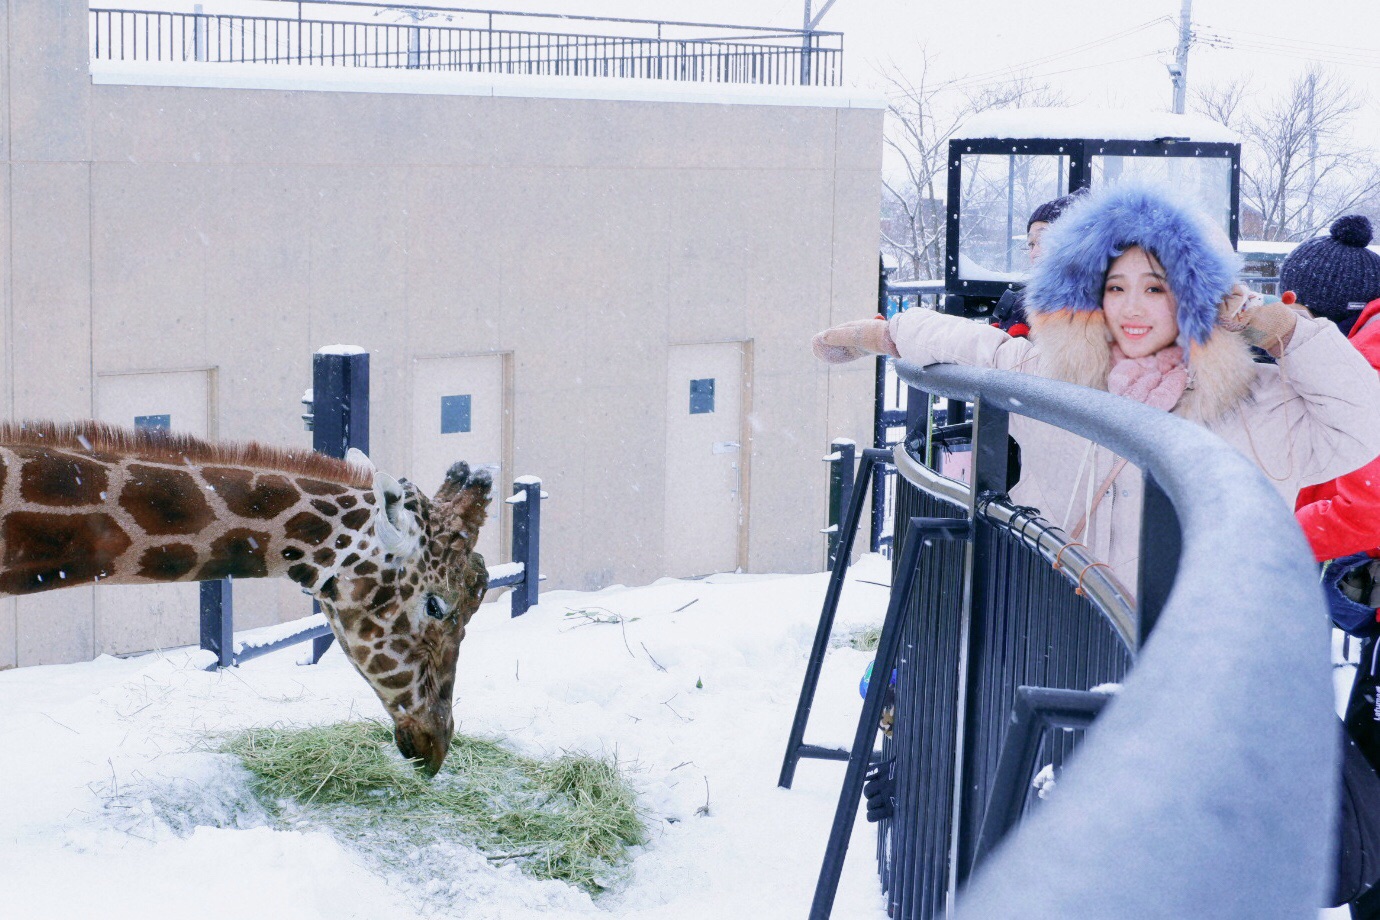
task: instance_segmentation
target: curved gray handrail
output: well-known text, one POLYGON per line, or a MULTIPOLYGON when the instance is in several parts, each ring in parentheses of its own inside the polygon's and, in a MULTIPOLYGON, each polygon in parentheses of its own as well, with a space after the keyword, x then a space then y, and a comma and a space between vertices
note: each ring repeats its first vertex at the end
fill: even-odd
MULTIPOLYGON (((1052 563, 1057 562, 1071 572, 1085 573, 1080 582, 1085 593, 1108 622, 1129 651, 1134 652, 1137 646, 1137 624, 1135 604, 1131 594, 1105 566, 1093 567, 1094 559, 1081 544, 1071 544, 1067 539, 1059 540, 1063 532, 1049 524, 1030 528, 1031 520, 1017 520, 1020 515, 1016 507, 1001 501, 983 502, 981 510, 988 519, 1007 527, 1027 545, 1052 563)), ((966 508, 971 497, 971 488, 965 483, 950 479, 925 466, 911 456, 903 443, 895 448, 893 461, 899 475, 918 487, 945 500, 966 508)))
POLYGON ((1052 798, 992 855, 957 899, 956 918, 1136 919, 1314 917, 1330 886, 1338 740, 1329 662, 1329 634, 1311 553, 1291 513, 1258 469, 1214 434, 1174 416, 1098 391, 1014 372, 897 362, 898 374, 912 386, 950 398, 977 400, 1058 426, 1104 445, 1153 475, 1173 504, 1182 526, 1182 552, 1176 580, 1154 631, 1115 700, 1095 724, 1052 798))

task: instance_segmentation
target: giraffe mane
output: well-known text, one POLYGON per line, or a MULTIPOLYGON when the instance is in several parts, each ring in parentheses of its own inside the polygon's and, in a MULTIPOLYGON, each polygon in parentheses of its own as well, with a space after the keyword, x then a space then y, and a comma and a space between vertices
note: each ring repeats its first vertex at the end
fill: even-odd
POLYGON ((0 445, 11 447, 44 447, 116 454, 156 462, 247 467, 309 476, 357 488, 369 488, 373 482, 370 472, 345 461, 310 450, 293 450, 263 445, 256 442, 238 443, 213 443, 189 435, 158 430, 124 428, 90 420, 67 423, 28 420, 20 422, 0 422, 0 445))

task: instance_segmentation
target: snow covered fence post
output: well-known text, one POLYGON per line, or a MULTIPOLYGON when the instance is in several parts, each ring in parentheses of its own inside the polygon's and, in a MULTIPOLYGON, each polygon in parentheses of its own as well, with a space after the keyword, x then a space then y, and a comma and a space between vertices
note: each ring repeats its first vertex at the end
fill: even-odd
MULTIPOLYGON (((313 434, 313 449, 342 460, 352 446, 367 454, 369 449, 369 354, 357 346, 335 345, 320 349, 313 357, 313 387, 303 399, 308 411, 301 417, 313 434)), ((266 646, 236 650, 234 642, 232 580, 202 581, 200 587, 200 621, 201 647, 217 654, 217 667, 226 667, 282 646, 311 639, 313 644, 310 663, 316 663, 330 646, 333 636, 327 626, 314 626, 305 631, 281 638, 266 646)), ((313 613, 320 614, 319 605, 313 602, 313 613)))
MULTIPOLYGON (((313 357, 313 389, 312 412, 313 450, 342 460, 350 448, 356 448, 367 455, 370 449, 369 436, 369 353, 360 347, 347 345, 334 345, 321 348, 313 357)), ((328 630, 324 635, 314 638, 310 661, 315 664, 330 646, 334 637, 328 630)), ((319 605, 313 601, 313 613, 320 613, 319 605)))
POLYGON ((217 660, 214 667, 230 667, 233 663, 233 602, 230 579, 200 581, 200 648, 215 653, 217 660))
POLYGON ((850 503, 855 477, 856 443, 850 439, 839 438, 831 441, 831 453, 822 459, 830 465, 828 525, 823 532, 827 535, 827 566, 832 568, 840 543, 840 530, 844 510, 850 503))
POLYGON ((546 494, 542 491, 540 478, 533 476, 525 476, 515 480, 513 488, 514 494, 507 501, 514 506, 512 541, 512 561, 522 566, 522 578, 515 584, 511 612, 512 617, 520 616, 538 603, 540 572, 540 514, 541 500, 546 494))

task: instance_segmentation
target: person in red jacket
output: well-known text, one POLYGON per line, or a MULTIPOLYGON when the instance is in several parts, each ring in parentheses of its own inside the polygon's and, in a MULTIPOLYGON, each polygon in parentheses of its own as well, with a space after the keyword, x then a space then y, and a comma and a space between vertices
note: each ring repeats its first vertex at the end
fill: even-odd
MULTIPOLYGON (((1296 506, 1296 516, 1319 562, 1380 549, 1380 457, 1369 464, 1346 476, 1300 490, 1296 506)), ((1380 373, 1380 299, 1373 299, 1365 306, 1355 320, 1348 339, 1380 373)))
MULTIPOLYGON (((1380 919, 1380 884, 1374 883, 1377 840, 1380 836, 1380 785, 1376 781, 1380 765, 1380 710, 1376 709, 1380 680, 1380 625, 1375 608, 1378 596, 1369 574, 1378 567, 1368 562, 1368 556, 1380 556, 1380 463, 1379 459, 1334 480, 1301 489, 1296 502, 1296 516, 1319 562, 1332 561, 1322 579, 1335 624, 1362 638, 1360 661, 1345 712, 1337 901, 1350 901, 1352 917, 1361 920, 1380 919)), ((1316 315, 1331 319, 1370 363, 1380 373, 1380 256, 1366 248, 1373 236, 1369 219, 1351 214, 1334 221, 1328 234, 1297 246, 1281 267, 1280 289, 1290 291, 1316 315)))

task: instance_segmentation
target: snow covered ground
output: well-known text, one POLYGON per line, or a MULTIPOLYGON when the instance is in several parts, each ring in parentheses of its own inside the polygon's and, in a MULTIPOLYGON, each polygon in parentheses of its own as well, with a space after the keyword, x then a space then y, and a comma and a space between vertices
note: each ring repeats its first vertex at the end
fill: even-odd
MULTIPOLYGON (((317 667, 299 667, 300 646, 218 673, 203 672, 204 652, 189 650, 0 672, 0 915, 9 918, 121 918, 286 916, 295 919, 453 917, 471 920, 603 916, 672 920, 711 917, 800 918, 807 913, 844 767, 837 762, 803 761, 792 791, 777 789, 776 777, 827 580, 819 576, 722 576, 587 593, 552 591, 526 617, 509 619, 507 597, 482 607, 461 650, 456 709, 460 731, 501 736, 525 752, 614 752, 627 766, 651 818, 651 842, 636 853, 627 884, 595 901, 563 883, 533 880, 510 867, 495 868, 477 853, 420 851, 421 873, 379 875, 325 833, 270 829, 247 807, 246 775, 231 757, 210 752, 219 733, 259 725, 300 725, 385 716, 371 692, 335 648, 317 667), (185 806, 167 823, 168 801, 185 806)), ((871 655, 842 646, 830 653, 806 740, 835 746, 849 743, 861 702, 856 685, 871 655)), ((834 916, 843 920, 880 920, 886 916, 876 879, 872 828, 859 816, 834 916)), ((881 622, 890 572, 886 560, 867 556, 852 570, 834 635, 881 622)))

